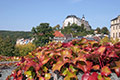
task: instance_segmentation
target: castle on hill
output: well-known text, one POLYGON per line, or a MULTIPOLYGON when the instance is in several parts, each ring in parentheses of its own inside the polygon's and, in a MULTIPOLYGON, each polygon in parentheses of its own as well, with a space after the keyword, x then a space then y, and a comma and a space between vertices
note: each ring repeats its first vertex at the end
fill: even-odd
POLYGON ((87 20, 86 22, 84 15, 83 16, 81 20, 79 17, 78 17, 74 15, 68 15, 63 22, 63 27, 62 28, 66 27, 66 25, 67 27, 69 23, 70 25, 74 23, 78 25, 78 26, 82 26, 80 25, 84 24, 84 28, 89 31, 90 29, 91 31, 91 28, 88 22, 87 20))

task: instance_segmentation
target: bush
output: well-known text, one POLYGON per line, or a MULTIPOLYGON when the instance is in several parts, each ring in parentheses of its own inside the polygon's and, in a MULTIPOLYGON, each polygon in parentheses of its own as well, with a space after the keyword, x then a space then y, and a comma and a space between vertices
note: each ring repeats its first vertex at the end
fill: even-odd
POLYGON ((119 39, 117 37, 116 39, 105 37, 104 38, 100 40, 100 44, 105 44, 109 42, 112 42, 110 43, 114 44, 119 42, 119 39))
POLYGON ((59 43, 52 42, 47 45, 43 47, 38 47, 37 49, 30 53, 26 56, 22 58, 21 62, 18 63, 18 68, 12 72, 12 74, 6 79, 9 80, 12 76, 14 79, 21 80, 26 80, 24 79, 31 80, 47 80, 51 79, 52 75, 50 72, 51 69, 53 73, 54 72, 57 72, 61 76, 63 76, 64 80, 77 79, 79 78, 77 76, 78 72, 84 73, 82 76, 82 80, 111 80, 110 77, 110 75, 112 71, 116 73, 119 78, 120 74, 120 43, 113 44, 109 43, 108 43, 104 45, 100 45, 98 42, 84 39, 80 39, 82 40, 74 40, 70 42, 66 43, 62 43, 58 42, 59 43))
POLYGON ((16 56, 26 56, 29 52, 33 51, 36 47, 34 44, 30 43, 22 45, 16 45, 15 48, 15 53, 14 51, 15 55, 16 56))

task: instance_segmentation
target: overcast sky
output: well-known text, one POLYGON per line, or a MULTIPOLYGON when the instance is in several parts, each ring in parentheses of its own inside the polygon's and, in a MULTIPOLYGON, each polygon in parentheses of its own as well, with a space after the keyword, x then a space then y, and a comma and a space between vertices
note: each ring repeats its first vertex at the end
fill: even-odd
POLYGON ((101 28, 105 26, 109 29, 110 25, 110 20, 120 15, 120 0, 0 0, 0 30, 6 30, 23 31, 30 31, 33 26, 35 27, 41 23, 48 22, 46 23, 50 23, 50 27, 51 25, 52 27, 58 24, 60 24, 61 27, 64 20, 67 16, 73 14, 71 15, 76 15, 77 17, 82 18, 83 13, 84 15, 86 20, 90 22, 89 23, 92 27, 94 30, 96 27, 100 27, 101 28))

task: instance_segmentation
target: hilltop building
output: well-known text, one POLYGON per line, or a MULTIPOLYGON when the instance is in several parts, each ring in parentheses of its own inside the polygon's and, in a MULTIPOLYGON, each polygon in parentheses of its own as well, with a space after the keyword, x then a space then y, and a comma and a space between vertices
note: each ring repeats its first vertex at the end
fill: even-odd
POLYGON ((114 38, 113 39, 117 38, 120 39, 120 14, 119 16, 111 20, 110 33, 110 37, 114 38))
POLYGON ((84 15, 83 15, 82 19, 81 19, 74 15, 68 15, 64 21, 63 24, 63 28, 69 25, 67 24, 71 24, 70 25, 74 23, 78 25, 78 26, 82 26, 80 25, 84 24, 84 27, 87 28, 85 29, 89 31, 90 29, 91 31, 91 28, 88 22, 87 20, 86 22, 84 15))

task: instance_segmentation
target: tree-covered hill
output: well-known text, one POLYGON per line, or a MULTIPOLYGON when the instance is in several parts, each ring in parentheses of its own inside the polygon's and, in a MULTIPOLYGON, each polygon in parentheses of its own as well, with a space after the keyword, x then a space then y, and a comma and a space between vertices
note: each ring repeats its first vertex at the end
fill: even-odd
POLYGON ((8 36, 11 40, 12 38, 13 42, 17 42, 15 41, 19 38, 30 38, 32 34, 31 32, 27 31, 10 31, 0 30, 0 35, 2 38, 6 38, 8 36))

